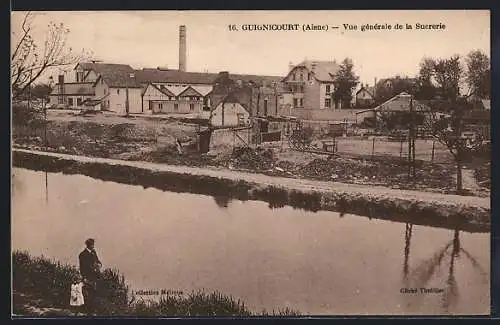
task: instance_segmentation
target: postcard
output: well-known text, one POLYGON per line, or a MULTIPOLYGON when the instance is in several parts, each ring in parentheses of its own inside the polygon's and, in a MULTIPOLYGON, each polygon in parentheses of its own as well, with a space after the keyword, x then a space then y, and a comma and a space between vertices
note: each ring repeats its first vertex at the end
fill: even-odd
POLYGON ((123 317, 274 316, 283 317, 373 315, 490 315, 491 150, 491 119, 490 14, 488 10, 280 11, 13 11, 11 15, 12 173, 12 317, 123 317))

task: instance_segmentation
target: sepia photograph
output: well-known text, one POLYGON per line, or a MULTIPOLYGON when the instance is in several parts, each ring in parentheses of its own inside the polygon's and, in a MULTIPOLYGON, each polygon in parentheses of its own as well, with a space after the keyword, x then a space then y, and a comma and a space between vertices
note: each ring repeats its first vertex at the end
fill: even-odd
POLYGON ((491 75, 490 12, 485 10, 123 11, 11 11, 11 289, 11 318, 86 317, 178 317, 449 316, 490 315, 491 215, 491 75))

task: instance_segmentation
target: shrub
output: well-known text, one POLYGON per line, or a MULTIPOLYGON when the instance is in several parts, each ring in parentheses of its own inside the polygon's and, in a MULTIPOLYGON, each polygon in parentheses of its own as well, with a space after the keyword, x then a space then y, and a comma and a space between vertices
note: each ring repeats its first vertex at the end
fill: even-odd
POLYGON ((12 124, 15 126, 28 126, 34 123, 39 122, 43 120, 42 114, 32 108, 30 108, 26 105, 20 104, 14 104, 12 107, 12 124))
MULTIPOLYGON (((163 296, 157 301, 137 299, 129 294, 129 289, 124 277, 117 269, 104 269, 99 280, 97 295, 97 305, 95 313, 100 316, 145 316, 156 317, 167 316, 171 317, 190 316, 250 316, 255 315, 248 310, 243 301, 223 294, 217 291, 213 292, 207 292, 202 290, 194 291, 186 295, 179 293, 169 293, 163 296)), ((75 266, 62 264, 44 257, 31 257, 28 252, 14 251, 12 255, 13 291, 25 294, 41 300, 50 307, 56 307, 65 308, 69 304, 70 286, 78 270, 75 266)), ((27 315, 31 313, 23 304, 22 299, 14 295, 13 307, 16 313, 27 315)), ((270 313, 263 312, 263 316, 295 316, 300 314, 292 309, 287 308, 270 313)))

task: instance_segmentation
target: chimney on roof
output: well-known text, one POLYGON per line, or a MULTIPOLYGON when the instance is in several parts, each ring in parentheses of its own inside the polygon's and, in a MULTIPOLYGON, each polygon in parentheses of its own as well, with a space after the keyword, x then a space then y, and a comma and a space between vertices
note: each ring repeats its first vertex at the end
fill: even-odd
POLYGON ((58 85, 59 99, 58 97, 59 103, 63 103, 65 102, 64 97, 65 90, 64 83, 64 74, 59 74, 58 79, 58 85))
POLYGON ((186 70, 186 55, 187 57, 186 50, 186 26, 182 24, 179 28, 179 71, 181 71, 185 72, 186 70))

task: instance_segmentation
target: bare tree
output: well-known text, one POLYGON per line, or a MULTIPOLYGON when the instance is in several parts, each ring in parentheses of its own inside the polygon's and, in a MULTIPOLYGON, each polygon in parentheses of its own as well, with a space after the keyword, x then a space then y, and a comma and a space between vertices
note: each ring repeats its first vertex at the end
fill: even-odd
POLYGON ((48 30, 43 44, 40 46, 33 36, 33 23, 34 17, 31 12, 27 12, 24 16, 20 28, 16 31, 12 32, 11 65, 11 89, 14 100, 32 86, 32 84, 51 68, 61 67, 76 63, 86 58, 90 55, 83 50, 80 53, 74 53, 71 47, 67 47, 67 36, 70 31, 61 23, 57 24, 52 22, 48 24, 48 30))

